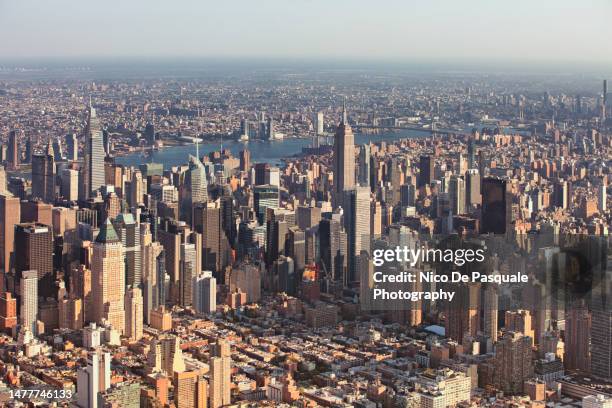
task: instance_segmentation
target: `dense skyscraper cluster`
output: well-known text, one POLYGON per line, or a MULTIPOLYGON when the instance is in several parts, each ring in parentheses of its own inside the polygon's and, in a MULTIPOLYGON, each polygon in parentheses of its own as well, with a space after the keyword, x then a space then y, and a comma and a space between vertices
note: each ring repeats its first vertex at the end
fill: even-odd
MULTIPOLYGON (((608 192, 612 146, 606 94, 576 97, 566 93, 528 93, 505 82, 484 85, 481 78, 424 83, 394 76, 354 82, 355 93, 319 79, 311 85, 270 84, 268 89, 240 84, 154 80, 144 87, 133 81, 78 85, 95 97, 99 108, 73 109, 74 98, 60 98, 43 137, 25 119, 7 128, 0 172, 0 347, 3 375, 12 391, 35 379, 74 392, 68 399, 78 407, 223 407, 235 405, 372 407, 531 406, 564 399, 604 406, 609 403, 612 349, 608 231, 611 220, 608 192), (371 297, 374 289, 395 290, 404 283, 387 280, 378 285, 374 274, 387 278, 409 273, 432 278, 404 285, 413 293, 453 292, 452 300, 419 298, 396 303, 371 297), (374 251, 399 249, 434 253, 484 251, 485 260, 463 263, 422 256, 392 264, 374 265, 374 251), (519 272, 528 277, 528 284, 494 285, 494 280, 447 282, 449 276, 475 273, 500 280, 519 272), (350 93, 350 122, 346 99, 340 109, 337 91, 350 93)), ((27 93, 30 85, 19 83, 14 92, 27 93)), ((13 103, 0 95, 0 108, 13 103)))

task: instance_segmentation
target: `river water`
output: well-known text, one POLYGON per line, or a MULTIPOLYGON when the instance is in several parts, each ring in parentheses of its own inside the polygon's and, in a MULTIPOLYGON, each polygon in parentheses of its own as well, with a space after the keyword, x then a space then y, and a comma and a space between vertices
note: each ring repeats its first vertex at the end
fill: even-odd
MULTIPOLYGON (((281 165, 281 159, 290 157, 301 152, 302 148, 311 146, 312 138, 289 138, 284 140, 266 141, 251 141, 247 143, 236 141, 225 141, 222 148, 231 150, 232 154, 237 158, 240 151, 246 148, 251 152, 251 163, 265 162, 275 165, 281 165)), ((144 157, 141 152, 135 152, 115 158, 117 163, 128 166, 137 166, 146 162, 162 163, 165 169, 178 165, 187 163, 189 154, 196 156, 196 145, 182 145, 166 147, 152 152, 149 157, 144 157)), ((393 132, 386 132, 378 134, 355 134, 355 144, 362 144, 370 142, 391 141, 408 138, 421 138, 430 136, 428 131, 408 130, 393 132)), ((199 156, 221 149, 221 143, 199 143, 199 156)), ((333 143, 333 138, 328 138, 328 143, 333 143)), ((320 143, 325 144, 324 138, 320 138, 320 143)))

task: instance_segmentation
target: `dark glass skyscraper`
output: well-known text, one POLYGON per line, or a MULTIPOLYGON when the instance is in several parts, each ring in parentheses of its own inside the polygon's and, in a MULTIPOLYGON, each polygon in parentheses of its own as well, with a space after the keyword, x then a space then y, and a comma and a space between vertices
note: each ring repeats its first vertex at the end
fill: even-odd
POLYGON ((481 192, 482 194, 482 214, 481 233, 505 234, 509 225, 512 221, 511 200, 511 195, 508 189, 507 181, 500 179, 487 177, 483 179, 481 192))
POLYGON ((421 187, 429 184, 433 181, 434 173, 434 162, 431 156, 427 155, 420 156, 419 167, 419 174, 418 183, 417 187, 421 187))
POLYGON ((78 143, 76 135, 77 134, 71 133, 67 135, 66 136, 66 159, 70 161, 74 161, 78 159, 78 143))
POLYGON ((14 170, 18 168, 20 159, 18 143, 17 139, 18 135, 16 130, 12 130, 9 135, 9 142, 7 158, 8 168, 10 170, 14 170))
POLYGON ((27 223, 15 225, 15 256, 16 282, 21 281, 21 275, 23 271, 33 270, 37 271, 38 281, 38 294, 44 298, 55 296, 53 269, 53 233, 50 226, 37 223, 27 223))
POLYGON ((258 221, 262 226, 265 222, 265 216, 267 208, 278 208, 279 206, 280 193, 277 186, 269 185, 263 185, 254 187, 254 208, 258 221))
POLYGON ((319 245, 320 261, 324 270, 323 273, 330 279, 336 281, 342 281, 347 265, 347 241, 346 234, 343 230, 339 220, 333 218, 331 219, 324 219, 319 222, 319 245))
POLYGON ((359 175, 359 184, 362 186, 370 186, 370 172, 371 168, 370 164, 371 158, 371 144, 364 144, 361 148, 359 154, 359 167, 358 171, 359 175))
POLYGON ((146 140, 149 145, 151 145, 155 144, 155 128, 153 124, 151 123, 147 123, 145 127, 144 135, 146 140))
POLYGON ((53 202, 55 197, 55 168, 53 151, 50 142, 46 153, 32 155, 32 197, 41 199, 47 202, 53 202))
POLYGON ((370 254, 371 232, 371 214, 370 191, 369 187, 358 187, 345 191, 343 200, 344 206, 344 226, 347 236, 348 270, 345 279, 345 285, 351 285, 359 282, 359 260, 363 250, 370 254))

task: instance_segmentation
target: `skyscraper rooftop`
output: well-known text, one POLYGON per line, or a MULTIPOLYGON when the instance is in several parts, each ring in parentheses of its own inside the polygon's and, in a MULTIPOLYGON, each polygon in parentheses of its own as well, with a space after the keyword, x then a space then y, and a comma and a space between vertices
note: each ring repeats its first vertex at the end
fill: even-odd
POLYGON ((96 243, 103 243, 101 244, 120 242, 120 240, 111 222, 110 218, 107 218, 105 222, 101 227, 99 232, 95 240, 96 243))

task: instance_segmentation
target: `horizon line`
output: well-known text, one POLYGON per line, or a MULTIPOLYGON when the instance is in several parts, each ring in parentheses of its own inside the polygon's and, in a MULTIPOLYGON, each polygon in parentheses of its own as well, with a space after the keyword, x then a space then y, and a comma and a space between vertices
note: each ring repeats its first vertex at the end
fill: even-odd
POLYGON ((419 56, 409 57, 354 55, 285 55, 219 54, 209 55, 167 54, 163 55, 151 54, 134 55, 118 54, 107 54, 103 55, 95 54, 83 55, 24 55, 0 56, 0 62, 7 61, 48 60, 88 60, 93 61, 109 59, 129 60, 134 59, 168 60, 172 59, 209 60, 231 60, 292 61, 308 61, 390 63, 404 64, 409 63, 456 63, 460 64, 481 63, 512 63, 547 64, 555 64, 559 63, 575 65, 608 65, 612 66, 612 59, 608 60, 575 59, 561 58, 550 59, 526 57, 475 56, 458 57, 454 56, 428 57, 419 56))

